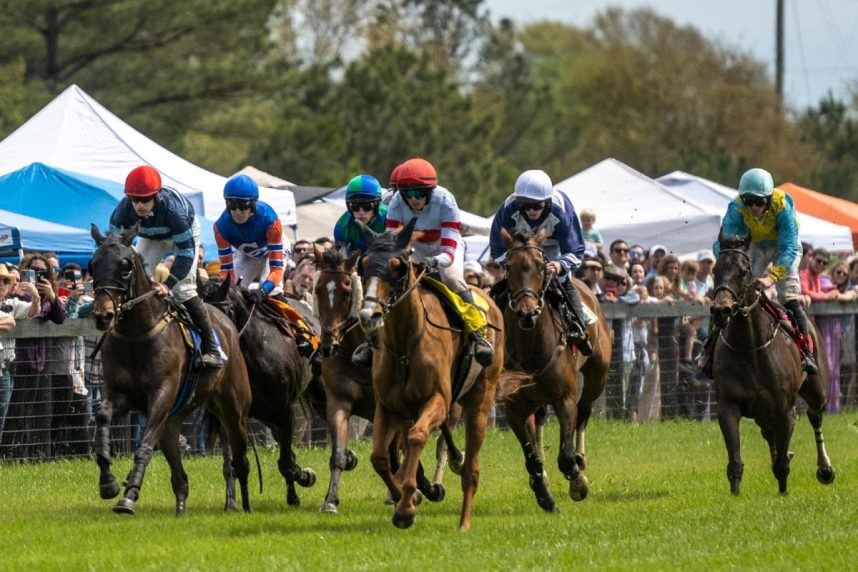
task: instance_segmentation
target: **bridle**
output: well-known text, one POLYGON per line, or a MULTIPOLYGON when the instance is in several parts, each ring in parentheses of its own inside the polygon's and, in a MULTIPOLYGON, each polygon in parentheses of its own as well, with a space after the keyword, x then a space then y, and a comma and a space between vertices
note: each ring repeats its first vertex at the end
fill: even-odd
MULTIPOLYGON (((389 296, 387 302, 379 300, 376 296, 364 296, 364 303, 368 302, 376 304, 380 306, 382 310, 382 316, 386 316, 391 311, 412 291, 417 287, 427 272, 424 268, 416 277, 413 283, 409 287, 407 283, 409 274, 408 270, 393 284, 393 289, 389 296)), ((398 257, 401 263, 407 267, 411 262, 407 255, 403 255, 398 257)), ((383 280, 380 276, 376 278, 383 280)))
MULTIPOLYGON (((752 303, 748 305, 742 306, 739 301, 743 299, 733 288, 725 284, 723 284, 714 288, 713 296, 717 296, 718 292, 725 291, 732 296, 735 301, 730 307, 730 316, 735 316, 740 315, 746 318, 754 308, 759 304, 761 296, 759 292, 754 289, 755 297, 752 303)), ((749 267, 751 262, 749 253, 744 250, 736 248, 720 250, 719 256, 725 253, 737 253, 743 256, 748 261, 749 267)), ((711 309, 712 314, 716 311, 714 305, 711 309)), ((746 290, 749 281, 746 279, 746 290)), ((746 274, 750 275, 750 271, 746 274)))
POLYGON ((140 303, 156 294, 157 290, 150 290, 139 296, 134 297, 133 284, 134 269, 132 261, 132 268, 122 274, 122 281, 109 277, 102 278, 97 281, 94 280, 93 291, 96 297, 102 293, 108 296, 116 309, 115 323, 119 322, 124 314, 140 303), (110 282, 106 285, 100 283, 104 281, 110 282), (120 298, 127 301, 120 303, 120 298))
MULTIPOLYGON (((524 245, 511 248, 507 250, 507 258, 510 252, 521 251, 534 250, 540 253, 543 259, 542 265, 543 279, 543 283, 539 292, 528 287, 524 287, 510 293, 509 297, 508 306, 513 312, 517 312, 517 305, 524 297, 533 297, 536 303, 536 308, 535 313, 537 317, 540 314, 544 305, 544 296, 550 283, 546 269, 547 265, 543 248, 533 245, 524 245)), ((509 264, 506 263, 507 277, 509 274, 509 264)))
MULTIPOLYGON (((333 340, 332 345, 338 347, 342 345, 342 341, 350 331, 359 325, 359 320, 353 316, 349 315, 346 319, 330 326, 322 326, 323 331, 326 329, 333 334, 333 340)), ((352 279, 356 278, 354 273, 334 268, 321 268, 316 282, 321 282, 321 276, 324 274, 330 274, 346 276, 352 279)), ((354 286, 349 293, 349 305, 351 315, 351 308, 354 306, 354 299, 355 291, 354 286)), ((314 297, 318 297, 315 291, 314 286, 314 297)))

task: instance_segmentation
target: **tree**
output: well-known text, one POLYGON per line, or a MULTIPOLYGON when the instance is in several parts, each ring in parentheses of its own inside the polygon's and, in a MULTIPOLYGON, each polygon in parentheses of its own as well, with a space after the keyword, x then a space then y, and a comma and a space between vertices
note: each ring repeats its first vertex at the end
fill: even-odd
POLYGON ((847 106, 843 101, 836 100, 830 92, 827 97, 821 100, 816 108, 810 108, 803 115, 799 123, 803 140, 820 150, 823 156, 823 160, 812 173, 809 179, 810 185, 826 193, 846 198, 854 201, 858 200, 858 118, 858 93, 853 94, 851 106, 847 106))

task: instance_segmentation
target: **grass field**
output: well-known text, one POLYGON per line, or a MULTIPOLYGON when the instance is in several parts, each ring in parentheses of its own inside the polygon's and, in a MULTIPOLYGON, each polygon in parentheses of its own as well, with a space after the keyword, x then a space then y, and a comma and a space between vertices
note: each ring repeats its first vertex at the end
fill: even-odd
MULTIPOLYGON (((327 449, 298 450, 301 463, 315 468, 320 478, 314 488, 301 490, 302 506, 287 508, 274 452, 261 452, 266 491, 260 497, 254 475, 253 514, 224 514, 220 459, 211 457, 185 461, 192 485, 186 518, 174 518, 168 468, 160 454, 151 463, 134 518, 111 513, 112 502, 98 499, 96 465, 86 461, 0 466, 0 568, 5 570, 80 569, 374 569, 438 570, 529 569, 701 569, 752 568, 844 570, 858 567, 858 413, 827 417, 824 425, 829 454, 838 473, 834 484, 826 488, 816 482, 812 431, 804 418, 798 425, 791 449, 795 451, 788 496, 779 496, 769 465, 767 448, 752 421, 743 421, 744 478, 742 496, 731 497, 725 475, 726 456, 717 423, 674 422, 636 426, 596 420, 587 435, 591 496, 581 504, 572 502, 552 461, 550 474, 560 513, 547 515, 537 507, 530 492, 518 445, 510 431, 490 431, 482 454, 482 474, 470 533, 456 532, 461 496, 457 477, 448 472, 446 501, 419 505, 415 527, 402 531, 390 525, 392 508, 383 504, 384 491, 369 462, 369 442, 357 443, 360 465, 342 478, 340 514, 319 514, 328 479, 327 449)), ((545 428, 552 460, 557 450, 557 425, 545 428)), ((131 460, 119 459, 114 468, 123 479, 131 460)))

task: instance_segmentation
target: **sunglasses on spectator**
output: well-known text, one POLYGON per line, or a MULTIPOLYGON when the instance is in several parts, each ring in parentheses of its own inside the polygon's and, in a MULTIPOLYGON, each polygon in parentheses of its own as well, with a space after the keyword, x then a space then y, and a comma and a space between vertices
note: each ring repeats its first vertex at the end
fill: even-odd
POLYGON ((129 197, 130 201, 135 204, 143 204, 148 203, 154 200, 154 196, 151 196, 147 197, 129 197))
POLYGON ((227 209, 231 211, 236 210, 243 211, 250 210, 254 201, 248 200, 231 199, 226 201, 227 209))
POLYGON ((766 206, 768 203, 768 198, 754 195, 743 195, 741 198, 743 205, 746 207, 758 206, 759 207, 766 206))
POLYGON ((306 247, 298 247, 293 249, 293 253, 296 254, 303 254, 308 252, 308 248, 306 247))
POLYGON ((814 261, 821 264, 828 264, 829 260, 827 259, 818 258, 814 258, 814 261))
POLYGON ((12 282, 12 280, 8 278, 3 278, 1 282, 5 285, 10 285, 12 282))
POLYGON ((72 271, 67 271, 63 273, 63 277, 66 279, 71 280, 80 280, 82 277, 81 273, 72 271))
POLYGON ((428 196, 432 189, 423 187, 419 187, 417 188, 401 189, 400 191, 406 199, 422 199, 428 196))
POLYGON ((628 248, 616 247, 612 249, 614 253, 629 253, 630 249, 628 248))
POLYGON ((376 200, 371 202, 349 203, 348 207, 350 211, 367 211, 371 212, 375 210, 377 204, 376 200))
POLYGON ((644 258, 644 253, 639 251, 630 251, 630 257, 635 258, 644 258))

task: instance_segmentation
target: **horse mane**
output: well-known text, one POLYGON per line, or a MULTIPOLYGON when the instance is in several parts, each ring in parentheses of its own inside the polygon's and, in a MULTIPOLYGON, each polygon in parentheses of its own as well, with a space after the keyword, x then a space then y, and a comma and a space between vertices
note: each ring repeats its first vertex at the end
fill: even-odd
POLYGON ((339 265, 345 263, 348 257, 346 250, 343 246, 337 246, 325 251, 318 266, 321 267, 335 268, 339 265))
POLYGON ((721 250, 730 249, 741 250, 746 251, 748 247, 748 236, 732 235, 731 236, 721 237, 719 239, 719 245, 721 250))
POLYGON ((384 276, 387 272, 387 262, 401 251, 396 244, 394 235, 390 234, 384 234, 376 237, 368 246, 366 251, 367 265, 365 272, 365 276, 384 276), (384 256, 374 256, 381 253, 384 256))

